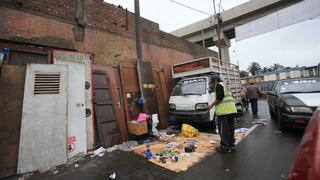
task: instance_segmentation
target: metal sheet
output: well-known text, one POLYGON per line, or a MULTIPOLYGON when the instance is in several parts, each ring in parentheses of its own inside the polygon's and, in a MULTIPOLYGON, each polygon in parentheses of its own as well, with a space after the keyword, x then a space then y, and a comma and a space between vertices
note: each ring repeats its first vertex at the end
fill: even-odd
POLYGON ((69 51, 54 50, 53 53, 53 59, 54 63, 61 61, 75 62, 84 64, 85 70, 85 84, 81 87, 85 87, 85 106, 86 122, 85 127, 86 125, 86 137, 87 135, 86 142, 87 140, 86 145, 87 150, 91 150, 93 149, 94 139, 93 114, 92 93, 91 71, 91 62, 90 55, 86 54, 69 51))
POLYGON ((23 105, 20 140, 17 172, 20 174, 48 168, 66 163, 67 159, 67 144, 66 140, 67 130, 67 82, 68 78, 67 73, 67 66, 61 65, 52 65, 30 64, 27 67, 25 84, 23 105), (59 74, 59 94, 35 94, 34 92, 35 80, 36 74, 59 74))
POLYGON ((15 175, 17 170, 18 152, 19 148, 20 132, 21 125, 22 109, 24 89, 25 75, 26 71, 26 67, 22 66, 5 65, 1 67, 0 87, 0 127, 1 131, 0 136, 0 178, 8 176, 15 175))

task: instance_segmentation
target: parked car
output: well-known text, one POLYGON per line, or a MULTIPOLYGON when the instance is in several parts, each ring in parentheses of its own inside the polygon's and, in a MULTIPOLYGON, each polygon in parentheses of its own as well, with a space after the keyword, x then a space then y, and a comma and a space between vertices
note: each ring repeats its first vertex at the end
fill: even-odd
POLYGON ((295 160, 291 168, 288 178, 288 180, 316 180, 320 179, 320 165, 319 167, 320 161, 320 108, 319 106, 313 115, 305 131, 299 146, 296 156, 295 160))
POLYGON ((303 78, 299 79, 291 79, 279 81, 275 83, 271 91, 268 92, 268 100, 269 108, 271 116, 276 119, 279 130, 283 130, 289 127, 305 128, 307 125, 316 107, 320 105, 320 78, 303 78))

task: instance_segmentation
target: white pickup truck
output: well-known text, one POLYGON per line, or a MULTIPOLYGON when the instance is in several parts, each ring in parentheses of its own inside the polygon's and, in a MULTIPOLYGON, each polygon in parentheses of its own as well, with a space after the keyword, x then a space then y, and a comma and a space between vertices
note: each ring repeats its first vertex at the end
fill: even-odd
POLYGON ((227 84, 228 84, 232 92, 236 104, 240 104, 240 99, 239 94, 241 85, 238 66, 229 63, 223 62, 214 57, 204 57, 206 58, 197 59, 177 64, 172 66, 172 75, 175 85, 171 94, 169 102, 169 120, 174 122, 183 123, 195 123, 199 122, 209 123, 214 121, 215 107, 208 111, 208 104, 211 104, 215 99, 215 94, 210 87, 210 76, 215 75, 219 75, 222 80, 227 84))

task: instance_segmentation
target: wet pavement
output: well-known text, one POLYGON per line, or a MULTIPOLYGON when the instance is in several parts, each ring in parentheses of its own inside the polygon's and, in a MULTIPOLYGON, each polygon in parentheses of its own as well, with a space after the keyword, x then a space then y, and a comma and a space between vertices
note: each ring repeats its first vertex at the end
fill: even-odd
MULTIPOLYGON (((225 154, 215 153, 207 157, 203 160, 186 171, 177 173, 167 170, 149 162, 142 157, 131 152, 124 152, 117 150, 113 152, 105 154, 102 158, 98 158, 85 160, 79 163, 79 167, 70 166, 59 169, 57 174, 48 173, 42 174, 37 173, 29 178, 33 180, 44 179, 67 180, 88 180, 92 179, 97 180, 107 180, 109 175, 115 172, 117 176, 116 179, 133 180, 161 180, 165 179, 188 180, 213 180, 211 179, 222 180, 232 179, 241 180, 269 180, 286 179, 295 155, 298 145, 303 134, 302 130, 292 130, 280 133, 276 132, 275 123, 270 118, 266 101, 259 101, 259 115, 256 119, 267 119, 267 126, 259 126, 238 144, 236 152, 229 154, 225 154)), ((253 117, 249 111, 239 118, 235 127, 244 127, 248 128, 252 126, 253 117)), ((12 180, 17 178, 8 178, 12 180)))

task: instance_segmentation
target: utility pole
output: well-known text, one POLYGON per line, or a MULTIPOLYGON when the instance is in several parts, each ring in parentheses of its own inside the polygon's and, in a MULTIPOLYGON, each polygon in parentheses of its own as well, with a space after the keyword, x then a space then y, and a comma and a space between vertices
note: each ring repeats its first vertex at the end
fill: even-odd
POLYGON ((135 28, 136 40, 136 44, 137 62, 137 70, 139 83, 141 98, 144 99, 145 99, 144 96, 143 86, 142 75, 141 68, 143 60, 142 53, 141 44, 141 40, 140 23, 140 11, 139 0, 134 0, 135 12, 135 28))
MULTIPOLYGON (((216 7, 215 0, 213 0, 214 12, 214 27, 218 37, 218 51, 220 62, 222 62, 221 48, 220 39, 221 23, 220 13, 220 9, 221 8, 219 7, 219 11, 217 14, 216 9, 216 7)), ((219 5, 220 6, 220 3, 221 5, 221 0, 219 4, 219 5)), ((213 40, 214 42, 214 38, 213 36, 213 40)))

